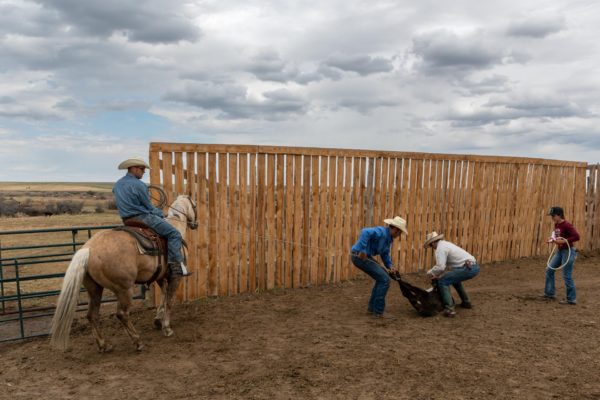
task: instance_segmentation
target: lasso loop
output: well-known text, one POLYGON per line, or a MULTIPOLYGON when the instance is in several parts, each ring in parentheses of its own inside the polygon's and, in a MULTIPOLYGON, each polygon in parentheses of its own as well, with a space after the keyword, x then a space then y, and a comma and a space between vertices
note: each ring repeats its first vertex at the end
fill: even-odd
MULTIPOLYGON (((550 265, 553 257, 559 245, 555 244, 552 251, 551 252, 547 262, 547 268, 555 271, 563 269, 569 262, 572 254, 571 247, 568 241, 566 239, 565 242, 567 244, 568 250, 568 255, 567 259, 563 264, 558 267, 555 268, 550 265)), ((556 239, 565 239, 560 237, 559 237, 556 239)))

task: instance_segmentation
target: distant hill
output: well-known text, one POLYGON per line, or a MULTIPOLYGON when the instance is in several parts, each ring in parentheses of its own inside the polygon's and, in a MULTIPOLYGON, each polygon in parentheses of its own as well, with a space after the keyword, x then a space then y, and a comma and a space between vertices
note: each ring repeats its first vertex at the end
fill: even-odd
POLYGON ((34 192, 44 191, 59 192, 63 191, 74 192, 85 192, 89 191, 102 192, 110 192, 115 182, 0 182, 0 191, 30 191, 34 192))

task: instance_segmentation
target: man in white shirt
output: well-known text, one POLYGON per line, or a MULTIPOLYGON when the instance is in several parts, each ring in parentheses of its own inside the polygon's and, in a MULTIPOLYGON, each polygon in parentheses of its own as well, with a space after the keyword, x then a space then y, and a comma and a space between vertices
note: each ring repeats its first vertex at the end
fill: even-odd
POLYGON ((453 285, 461 299, 460 307, 470 309, 472 305, 464 288, 462 282, 473 278, 479 273, 480 268, 475 258, 466 251, 450 242, 443 240, 444 235, 434 231, 426 235, 425 248, 431 247, 435 250, 436 265, 428 271, 428 275, 433 279, 437 280, 438 287, 445 307, 443 314, 448 317, 453 317, 457 314, 454 309, 454 303, 450 291, 449 285, 453 285))

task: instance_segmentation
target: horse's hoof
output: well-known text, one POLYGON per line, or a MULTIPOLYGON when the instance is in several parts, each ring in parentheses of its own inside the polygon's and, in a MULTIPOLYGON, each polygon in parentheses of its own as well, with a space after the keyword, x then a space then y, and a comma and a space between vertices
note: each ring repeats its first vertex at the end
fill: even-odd
POLYGON ((162 329, 162 323, 161 319, 156 318, 155 320, 154 318, 154 325, 155 329, 162 329))
POLYGON ((142 343, 138 343, 136 346, 136 350, 137 352, 141 352, 143 350, 144 346, 142 343))
POLYGON ((113 351, 113 346, 109 344, 104 344, 104 345, 99 347, 98 351, 100 352, 98 353, 109 353, 113 351))
POLYGON ((174 333, 172 329, 167 327, 168 328, 163 328, 163 333, 165 337, 169 337, 173 335, 174 333))

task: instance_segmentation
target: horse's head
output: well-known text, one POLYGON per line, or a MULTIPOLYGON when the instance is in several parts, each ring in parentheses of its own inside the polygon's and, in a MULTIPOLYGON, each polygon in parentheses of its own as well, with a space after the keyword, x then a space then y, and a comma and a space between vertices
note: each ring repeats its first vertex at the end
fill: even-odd
POLYGON ((169 215, 182 219, 180 218, 184 217, 188 227, 193 230, 197 229, 198 225, 197 218, 197 209, 196 204, 192 198, 188 195, 179 195, 175 201, 169 207, 169 215))

